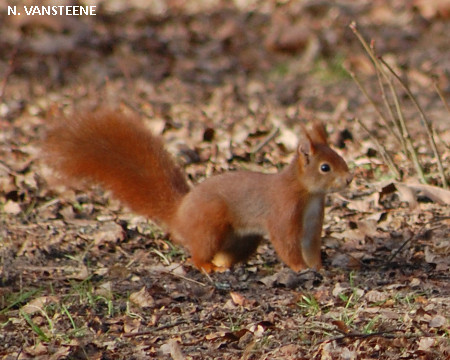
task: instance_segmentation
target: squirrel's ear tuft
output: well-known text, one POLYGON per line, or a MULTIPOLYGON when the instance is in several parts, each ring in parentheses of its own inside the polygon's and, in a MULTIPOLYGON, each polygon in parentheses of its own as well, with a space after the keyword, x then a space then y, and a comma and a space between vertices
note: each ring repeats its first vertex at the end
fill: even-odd
POLYGON ((309 133, 309 135, 313 142, 316 143, 320 144, 327 145, 328 143, 327 139, 328 137, 325 126, 322 122, 318 121, 316 121, 313 125, 312 129, 309 133))

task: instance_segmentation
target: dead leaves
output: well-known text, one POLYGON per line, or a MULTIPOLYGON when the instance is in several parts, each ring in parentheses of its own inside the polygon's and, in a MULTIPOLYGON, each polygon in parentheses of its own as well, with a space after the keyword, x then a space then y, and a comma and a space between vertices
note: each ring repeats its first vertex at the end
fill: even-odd
POLYGON ((419 10, 422 16, 427 19, 430 20, 436 17, 441 17, 446 19, 450 17, 450 1, 446 0, 414 0, 413 3, 419 10))
POLYGON ((38 343, 40 344, 34 345, 35 344, 25 347, 23 350, 23 354, 17 359, 27 359, 46 360, 44 359, 53 360, 63 360, 69 355, 70 351, 70 346, 59 346, 55 347, 53 346, 49 346, 43 343, 38 343))
POLYGON ((130 301, 141 308, 150 307, 154 306, 154 300, 152 296, 147 292, 145 287, 142 288, 142 289, 137 292, 130 294, 129 299, 130 301))
POLYGON ((54 304, 59 302, 59 298, 55 296, 43 296, 34 299, 21 308, 21 311, 25 313, 30 315, 44 311, 44 307, 51 305, 49 304, 54 304))
MULTIPOLYGON (((377 48, 398 54, 389 56, 397 66, 403 67, 411 87, 432 88, 432 72, 442 90, 449 87, 446 75, 446 0, 421 1, 393 6, 388 2, 134 2, 139 11, 133 10, 129 3, 98 2, 106 10, 101 16, 68 21, 62 17, 7 18, 6 26, 0 27, 0 358, 347 359, 378 357, 384 360, 398 358, 444 359, 448 354, 449 192, 407 182, 383 181, 388 171, 352 119, 357 111, 376 126, 376 117, 340 69, 342 61, 369 77, 374 75, 369 59, 358 56, 348 32, 348 23, 356 18, 370 34, 377 34, 377 48), (156 133, 163 134, 172 153, 184 161, 193 183, 213 173, 244 168, 272 172, 289 160, 297 146, 299 122, 321 118, 334 135, 332 142, 354 167, 355 181, 348 193, 329 198, 322 249, 325 267, 320 272, 295 273, 282 266, 270 246, 263 245, 247 265, 207 278, 185 263, 186 252, 169 244, 168 237, 145 219, 133 215, 97 188, 83 191, 63 190, 48 181, 38 163, 35 143, 50 114, 102 103, 121 104, 139 113, 156 133), (40 328, 49 340, 41 340, 36 330, 40 328)), ((431 94, 421 94, 446 145, 449 133, 445 115, 431 94)), ((419 143, 420 153, 433 173, 433 163, 419 143)), ((402 163, 405 158, 393 148, 395 162, 402 163)))
POLYGON ((160 349, 163 354, 170 354, 173 360, 182 360, 186 359, 182 352, 180 345, 176 340, 173 339, 168 342, 162 345, 160 349))
POLYGON ((8 200, 3 207, 3 211, 8 214, 13 215, 17 215, 21 213, 22 211, 20 204, 11 200, 8 200))
POLYGON ((355 199, 348 201, 347 208, 361 212, 369 213, 378 208, 379 210, 381 201, 391 194, 397 194, 401 202, 407 204, 410 209, 413 210, 420 206, 419 199, 422 203, 427 200, 443 205, 450 205, 450 191, 448 190, 433 186, 416 183, 384 182, 374 186, 379 189, 378 190, 369 195, 359 199, 355 199))
POLYGON ((408 203, 411 209, 413 209, 418 206, 417 198, 420 196, 424 196, 428 198, 432 201, 444 205, 450 205, 450 191, 448 190, 433 186, 422 184, 410 184, 396 183, 395 185, 399 193, 402 200, 408 203))
POLYGON ((448 323, 448 321, 444 316, 440 315, 436 315, 429 321, 428 326, 431 328, 443 328, 447 327, 448 323))
MULTIPOLYGON (((359 269, 370 264, 378 264, 378 266, 387 266, 394 263, 406 261, 405 256, 415 262, 422 262, 430 264, 440 270, 449 268, 448 254, 448 245, 446 231, 450 210, 448 206, 450 192, 444 189, 422 184, 387 181, 372 185, 374 190, 366 190, 365 194, 353 199, 345 199, 347 208, 354 214, 349 216, 350 220, 347 227, 343 229, 336 227, 334 232, 329 232, 331 240, 324 242, 333 248, 337 246, 339 251, 331 260, 332 266, 352 269, 359 269), (416 244, 421 244, 423 248, 419 251, 414 251, 416 244), (334 245, 337 239, 341 245, 334 245)), ((326 217, 331 216, 332 212, 328 212, 326 217)))

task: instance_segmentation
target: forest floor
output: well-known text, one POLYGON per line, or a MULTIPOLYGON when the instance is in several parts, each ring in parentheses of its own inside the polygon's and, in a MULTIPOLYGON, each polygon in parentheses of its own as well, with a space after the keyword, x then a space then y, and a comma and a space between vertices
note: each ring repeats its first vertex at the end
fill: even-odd
MULTIPOLYGON (((0 21, 0 359, 446 359, 450 357, 449 307, 450 301, 450 192, 443 190, 436 160, 415 106, 398 81, 393 81, 429 186, 421 185, 413 167, 393 135, 345 69, 351 69, 377 104, 384 105, 373 64, 349 25, 355 21, 361 34, 392 67, 416 97, 434 128, 437 147, 448 176, 450 132, 449 114, 444 101, 450 93, 448 36, 450 29, 448 1, 285 1, 265 0, 229 1, 126 1, 97 0, 96 16, 7 15, 3 0, 0 21), (290 161, 294 153, 301 122, 324 121, 335 149, 345 158, 356 177, 348 189, 328 197, 322 245, 324 269, 295 273, 279 261, 269 241, 262 244, 248 262, 223 273, 205 275, 190 265, 187 250, 172 244, 169 236, 148 220, 129 211, 99 187, 72 189, 55 183, 38 149, 49 121, 100 107, 111 107, 138 114, 154 132, 162 134, 169 150, 182 164, 192 183, 221 172, 240 169, 274 172, 290 161), (388 152, 401 175, 396 179, 382 157, 388 152)), ((393 92, 385 86, 388 101, 396 113, 393 92)))

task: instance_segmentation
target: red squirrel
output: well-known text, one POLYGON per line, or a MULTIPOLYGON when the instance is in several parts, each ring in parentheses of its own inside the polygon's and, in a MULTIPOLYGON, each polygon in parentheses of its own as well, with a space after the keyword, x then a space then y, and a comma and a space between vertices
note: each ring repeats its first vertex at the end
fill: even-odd
POLYGON ((184 173, 165 149, 162 138, 152 134, 138 118, 117 112, 104 110, 71 117, 55 125, 48 130, 43 149, 49 164, 63 175, 72 180, 88 180, 102 185, 132 210, 166 226, 174 241, 186 247, 190 252, 193 264, 199 269, 207 272, 224 270, 236 263, 245 261, 253 253, 264 236, 269 238, 280 258, 294 271, 310 268, 320 269, 321 265, 321 234, 323 222, 325 194, 343 189, 351 182, 352 176, 345 161, 329 147, 324 124, 316 123, 310 131, 304 130, 292 162, 277 174, 268 174, 246 171, 229 172, 211 177, 191 188, 188 184, 184 173))

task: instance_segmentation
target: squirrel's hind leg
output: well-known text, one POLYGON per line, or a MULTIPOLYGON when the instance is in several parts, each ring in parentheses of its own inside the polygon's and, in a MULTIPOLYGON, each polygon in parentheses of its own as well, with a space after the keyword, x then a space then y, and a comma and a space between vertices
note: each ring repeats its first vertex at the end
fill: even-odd
POLYGON ((226 242, 227 238, 232 231, 230 221, 228 220, 226 208, 222 202, 218 201, 203 202, 200 206, 195 206, 195 202, 190 202, 188 207, 181 206, 177 214, 176 229, 173 229, 174 234, 181 244, 188 248, 191 254, 191 261, 195 267, 208 273, 215 271, 224 271, 233 264, 230 262, 224 261, 219 264, 215 264, 213 260, 226 242))

